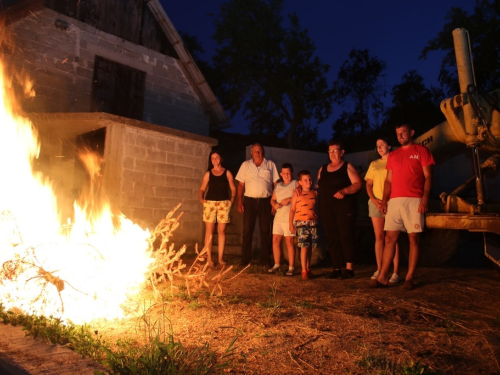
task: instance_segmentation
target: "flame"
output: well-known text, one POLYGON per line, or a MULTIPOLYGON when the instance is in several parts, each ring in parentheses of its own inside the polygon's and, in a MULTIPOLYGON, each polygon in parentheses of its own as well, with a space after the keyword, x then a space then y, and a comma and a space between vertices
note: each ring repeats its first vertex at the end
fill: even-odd
POLYGON ((80 156, 92 180, 85 196, 74 203, 73 218, 62 225, 59 220, 57 201, 52 184, 42 173, 33 170, 33 162, 40 154, 40 144, 37 131, 30 121, 15 112, 16 104, 7 93, 3 65, 0 61, 0 174, 2 178, 0 185, 0 301, 6 309, 18 308, 25 312, 68 319, 79 324, 102 318, 111 319, 124 317, 123 304, 138 291, 145 281, 152 259, 147 253, 150 234, 120 214, 113 213, 100 184, 101 174, 100 167, 101 161, 94 154, 86 153, 80 156))

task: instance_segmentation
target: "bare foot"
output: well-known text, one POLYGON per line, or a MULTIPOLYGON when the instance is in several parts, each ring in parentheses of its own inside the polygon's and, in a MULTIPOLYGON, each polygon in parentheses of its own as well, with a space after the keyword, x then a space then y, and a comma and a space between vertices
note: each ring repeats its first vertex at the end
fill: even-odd
POLYGON ((209 267, 214 267, 214 262, 210 260, 207 261, 209 267))
POLYGON ((224 266, 227 265, 227 262, 223 261, 224 260, 219 260, 219 264, 220 266, 224 266))

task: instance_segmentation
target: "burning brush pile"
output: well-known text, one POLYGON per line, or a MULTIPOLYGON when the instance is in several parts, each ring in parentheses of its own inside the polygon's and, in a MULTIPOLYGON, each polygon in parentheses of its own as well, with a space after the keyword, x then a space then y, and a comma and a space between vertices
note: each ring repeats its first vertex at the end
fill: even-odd
MULTIPOLYGON (((189 291, 208 286, 207 277, 209 271, 204 256, 204 249, 188 269, 180 257, 187 251, 185 246, 177 252, 169 242, 172 232, 178 227, 180 215, 174 218, 177 207, 159 224, 152 234, 133 223, 120 213, 113 212, 100 185, 100 159, 92 154, 86 153, 79 155, 89 174, 91 182, 85 197, 81 197, 74 202, 71 217, 61 222, 61 214, 51 181, 40 172, 34 170, 33 165, 40 153, 40 141, 36 130, 29 121, 16 113, 15 104, 7 93, 9 89, 4 80, 3 67, 0 63, 0 164, 2 179, 0 186, 0 302, 4 308, 31 314, 59 317, 79 324, 102 318, 109 319, 124 318, 124 305, 128 311, 134 311, 131 300, 144 288, 152 286, 159 295, 161 288, 157 286, 166 283, 172 290, 174 277, 183 278, 189 291)), ((213 278, 212 294, 220 290, 220 283, 225 271, 213 278)))

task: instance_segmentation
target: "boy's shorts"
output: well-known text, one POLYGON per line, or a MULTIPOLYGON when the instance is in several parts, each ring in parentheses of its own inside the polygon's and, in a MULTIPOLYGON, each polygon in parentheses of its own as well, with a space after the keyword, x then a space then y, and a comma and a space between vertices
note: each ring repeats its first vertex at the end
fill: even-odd
POLYGON ((383 218, 385 217, 371 200, 368 201, 369 217, 372 218, 383 218))
POLYGON ((221 201, 209 201, 205 200, 203 206, 203 222, 214 223, 216 222, 221 223, 230 223, 229 215, 231 207, 231 200, 221 201))
POLYGON ((281 235, 287 237, 295 237, 295 233, 291 233, 289 229, 289 223, 287 222, 275 222, 274 221, 273 226, 272 234, 281 235))
POLYGON ((385 217, 384 231, 405 231, 409 233, 419 233, 423 231, 425 220, 424 215, 418 212, 418 208, 422 198, 410 197, 402 197, 398 198, 393 198, 389 200, 387 208, 387 213, 385 217))
POLYGON ((298 240, 298 247, 303 248, 307 247, 316 248, 318 247, 317 223, 312 221, 299 221, 295 223, 297 232, 298 240))

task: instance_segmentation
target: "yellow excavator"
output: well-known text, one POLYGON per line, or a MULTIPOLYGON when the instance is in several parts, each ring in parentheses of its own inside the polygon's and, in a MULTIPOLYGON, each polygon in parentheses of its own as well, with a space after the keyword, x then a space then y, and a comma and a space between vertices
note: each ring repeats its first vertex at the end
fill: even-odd
POLYGON ((500 90, 487 93, 480 90, 476 85, 472 60, 469 35, 466 29, 454 29, 453 36, 460 88, 460 94, 441 102, 441 109, 447 120, 415 139, 415 142, 424 145, 430 149, 437 161, 457 151, 465 145, 471 152, 474 174, 462 184, 449 193, 444 192, 440 194, 441 212, 431 213, 426 214, 426 228, 432 228, 454 230, 464 230, 483 233, 485 255, 500 267, 500 247, 498 246, 500 237, 500 205, 490 202, 485 194, 485 174, 496 172, 500 162, 500 90), (466 199, 459 196, 471 185, 475 185, 476 197, 466 199))

